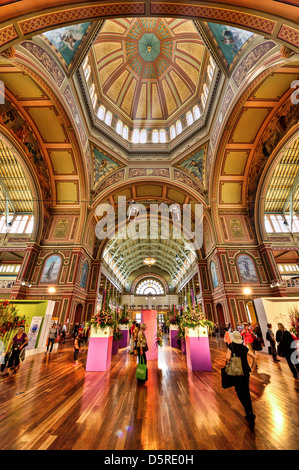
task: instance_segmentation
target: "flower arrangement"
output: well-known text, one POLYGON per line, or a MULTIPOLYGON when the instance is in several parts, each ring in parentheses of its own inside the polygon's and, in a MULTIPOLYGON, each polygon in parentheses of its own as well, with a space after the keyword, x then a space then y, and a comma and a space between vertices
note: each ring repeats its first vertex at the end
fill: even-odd
POLYGON ((106 310, 100 311, 101 312, 95 314, 88 323, 91 327, 100 328, 104 329, 105 328, 110 326, 110 327, 114 326, 115 322, 113 315, 111 314, 109 309, 104 309, 106 310))
POLYGON ((291 310, 290 310, 289 314, 291 325, 290 332, 299 339, 299 308, 295 307, 291 310))
POLYGON ((180 324, 178 332, 176 336, 176 339, 179 340, 185 339, 185 330, 182 326, 181 324, 180 324))
POLYGON ((161 330, 159 328, 157 331, 157 344, 160 346, 164 345, 163 344, 163 334, 161 330))
POLYGON ((11 303, 6 300, 0 302, 0 337, 4 338, 9 336, 13 332, 19 328, 27 326, 26 323, 26 319, 25 315, 21 316, 18 316, 16 307, 11 303))
POLYGON ((119 324, 120 324, 124 325, 129 324, 130 320, 128 315, 127 314, 127 305, 124 305, 124 307, 122 311, 121 316, 119 319, 119 324))
POLYGON ((180 323, 180 317, 176 315, 174 315, 169 318, 169 323, 172 325, 179 325, 180 323))
POLYGON ((114 328, 113 335, 113 339, 117 341, 120 341, 122 339, 123 335, 118 325, 117 324, 114 328))
POLYGON ((188 307, 187 308, 183 313, 181 321, 181 327, 184 328, 188 328, 207 327, 209 331, 213 331, 214 327, 214 323, 206 319, 206 318, 202 311, 201 306, 196 306, 190 307, 192 308, 188 307))

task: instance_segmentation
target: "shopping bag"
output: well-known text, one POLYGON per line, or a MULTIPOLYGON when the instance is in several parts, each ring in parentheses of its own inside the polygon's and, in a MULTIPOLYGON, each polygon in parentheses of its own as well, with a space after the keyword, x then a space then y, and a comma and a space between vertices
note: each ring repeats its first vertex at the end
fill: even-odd
POLYGON ((234 377, 227 374, 226 371, 226 367, 222 368, 221 369, 221 378, 222 388, 225 389, 229 388, 235 385, 235 381, 234 377))
POLYGON ((147 374, 147 367, 142 358, 141 359, 141 363, 140 361, 137 365, 136 375, 135 375, 137 379, 142 380, 146 380, 147 374))

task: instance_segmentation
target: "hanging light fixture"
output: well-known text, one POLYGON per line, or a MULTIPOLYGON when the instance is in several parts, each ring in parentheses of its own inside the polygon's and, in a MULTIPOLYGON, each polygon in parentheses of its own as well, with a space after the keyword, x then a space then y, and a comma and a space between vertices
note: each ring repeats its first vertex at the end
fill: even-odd
POLYGON ((147 259, 146 257, 143 261, 143 263, 149 266, 150 266, 156 263, 156 259, 149 257, 147 259))

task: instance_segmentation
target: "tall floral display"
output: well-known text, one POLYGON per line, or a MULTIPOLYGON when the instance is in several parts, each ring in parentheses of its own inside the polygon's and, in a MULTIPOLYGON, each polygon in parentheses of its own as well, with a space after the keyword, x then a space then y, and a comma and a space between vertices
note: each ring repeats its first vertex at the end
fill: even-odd
POLYGON ((108 369, 111 363, 112 350, 114 326, 116 325, 115 319, 111 312, 109 305, 109 299, 110 295, 109 291, 104 291, 103 294, 101 307, 99 311, 95 313, 88 323, 90 325, 91 329, 87 360, 86 365, 86 371, 104 371, 108 369))
POLYGON ((109 298, 110 294, 104 290, 102 298, 102 302, 100 310, 94 314, 90 320, 88 322, 89 326, 90 324, 91 329, 106 329, 109 327, 113 327, 115 323, 115 321, 114 317, 111 312, 109 305, 109 298))
POLYGON ((294 307, 290 312, 289 314, 291 326, 290 331, 298 340, 299 338, 299 309, 298 307, 294 307))
POLYGON ((188 367, 192 370, 201 371, 211 371, 212 369, 209 342, 209 337, 208 332, 214 328, 214 324, 210 321, 206 319, 202 309, 202 306, 194 301, 194 297, 189 294, 188 297, 188 304, 181 318, 181 328, 185 329, 186 350, 187 362, 188 367))
POLYGON ((17 332, 18 328, 26 326, 26 317, 18 315, 17 309, 12 303, 6 300, 0 302, 0 337, 3 342, 7 342, 12 335, 17 332))

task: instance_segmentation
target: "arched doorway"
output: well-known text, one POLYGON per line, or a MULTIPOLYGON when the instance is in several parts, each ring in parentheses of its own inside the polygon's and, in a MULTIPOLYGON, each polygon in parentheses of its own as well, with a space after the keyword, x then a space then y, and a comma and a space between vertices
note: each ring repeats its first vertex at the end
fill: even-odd
POLYGON ((76 323, 80 323, 82 320, 83 306, 80 302, 79 304, 77 304, 74 317, 74 326, 76 323))

